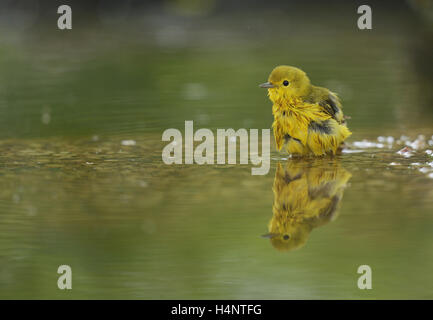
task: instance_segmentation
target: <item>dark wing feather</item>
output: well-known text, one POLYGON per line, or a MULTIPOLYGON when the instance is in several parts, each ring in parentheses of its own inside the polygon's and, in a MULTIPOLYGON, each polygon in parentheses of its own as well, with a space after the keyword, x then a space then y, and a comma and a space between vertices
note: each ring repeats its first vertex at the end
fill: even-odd
POLYGON ((342 110, 341 109, 341 104, 337 96, 334 94, 330 92, 328 96, 324 99, 319 102, 319 105, 323 107, 324 111, 337 121, 338 123, 342 123, 344 119, 342 110))

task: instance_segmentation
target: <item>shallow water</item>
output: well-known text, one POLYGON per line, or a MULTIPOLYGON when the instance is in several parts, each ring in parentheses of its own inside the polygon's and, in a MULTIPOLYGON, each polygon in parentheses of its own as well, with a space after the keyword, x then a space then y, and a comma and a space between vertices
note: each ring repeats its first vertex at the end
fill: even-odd
MULTIPOLYGON (((433 158, 421 151, 409 159, 395 154, 399 148, 370 150, 362 153, 346 154, 333 159, 272 161, 272 168, 268 176, 251 176, 250 166, 168 166, 162 163, 160 152, 155 146, 161 145, 159 138, 146 135, 137 139, 135 146, 122 146, 119 139, 85 139, 69 141, 54 139, 3 141, 0 145, 4 152, 0 158, 1 191, 0 209, 1 213, 0 238, 2 269, 2 297, 77 298, 322 298, 431 298, 432 264, 433 180, 410 163, 422 163, 424 168, 433 158), (313 218, 311 229, 298 236, 303 224, 294 223, 289 229, 292 239, 301 242, 286 252, 273 247, 270 240, 261 236, 267 233, 272 214, 273 203, 282 201, 293 207, 295 217, 307 215, 313 218), (68 263, 73 269, 73 289, 69 294, 56 289, 57 266, 68 263), (357 267, 363 264, 371 265, 374 275, 373 290, 367 292, 357 289, 357 267), (331 200, 336 195, 338 200, 336 212, 322 212, 330 204, 318 202, 331 200), (277 166, 290 177, 284 179, 276 175, 277 166), (284 185, 282 190, 272 189, 275 182, 284 185), (305 187, 312 193, 305 200, 305 187), (400 165, 390 166, 391 160, 399 161, 400 165), (297 200, 307 202, 296 205, 297 200)), ((290 224, 293 218, 288 217, 285 222, 290 224)))
POLYGON ((429 84, 416 66, 422 49, 413 45, 419 39, 402 27, 396 32, 394 19, 369 36, 352 29, 353 20, 341 20, 342 28, 317 26, 299 33, 275 33, 272 38, 255 30, 257 21, 252 15, 222 27, 218 20, 205 24, 201 30, 184 28, 183 37, 167 38, 154 30, 141 33, 132 28, 123 33, 107 27, 61 37, 38 30, 1 45, 0 110, 0 298, 262 299, 433 298, 433 199, 432 156, 424 151, 432 150, 433 118, 429 96, 420 94, 429 84), (346 153, 333 158, 315 159, 291 159, 272 148, 270 173, 264 176, 251 176, 251 165, 166 165, 161 161, 162 133, 167 128, 183 128, 185 120, 194 120, 195 128, 269 128, 272 121, 270 103, 257 85, 265 80, 271 68, 277 63, 289 63, 307 70, 315 83, 326 86, 340 93, 353 135, 349 140, 346 153), (73 269, 73 290, 62 291, 57 288, 57 268, 65 263, 73 269), (357 268, 365 263, 373 269, 373 290, 359 290, 357 268), (398 140, 402 134, 414 141, 420 133, 425 136, 425 144, 408 157, 397 153, 407 142, 398 140), (272 222, 281 224, 290 235, 288 240, 265 237, 272 222), (378 136, 394 137, 393 144, 366 148, 363 139, 380 144, 378 136), (278 41, 280 50, 272 50, 271 41, 278 41), (136 145, 122 145, 123 140, 134 140, 136 145), (320 43, 321 55, 312 52, 320 43), (231 28, 246 20, 241 29, 231 28))

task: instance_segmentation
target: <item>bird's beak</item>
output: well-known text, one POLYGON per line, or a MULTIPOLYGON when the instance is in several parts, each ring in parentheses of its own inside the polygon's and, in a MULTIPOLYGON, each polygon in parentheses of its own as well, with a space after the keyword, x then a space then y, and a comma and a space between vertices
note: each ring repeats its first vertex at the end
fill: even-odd
POLYGON ((272 83, 268 82, 267 82, 260 84, 259 87, 264 88, 273 88, 275 87, 272 83))
POLYGON ((278 234, 272 233, 268 233, 261 236, 265 238, 270 238, 270 239, 275 237, 279 235, 278 234))

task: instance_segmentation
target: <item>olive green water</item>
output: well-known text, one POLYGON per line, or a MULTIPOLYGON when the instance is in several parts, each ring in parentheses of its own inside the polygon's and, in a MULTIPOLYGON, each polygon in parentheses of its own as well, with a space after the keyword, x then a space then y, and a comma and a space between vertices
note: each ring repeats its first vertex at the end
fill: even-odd
POLYGON ((433 114, 428 72, 432 63, 418 23, 401 25, 399 17, 377 20, 376 31, 364 32, 355 29, 353 15, 327 26, 309 23, 309 29, 286 31, 300 21, 282 22, 273 16, 268 23, 246 15, 225 20, 224 27, 220 22, 204 20, 200 28, 176 27, 175 36, 170 36, 170 26, 148 29, 136 27, 121 31, 107 27, 88 26, 69 33, 54 33, 41 28, 25 34, 2 33, 11 38, 0 45, 0 298, 248 299, 351 299, 433 298, 433 179, 430 175, 433 159, 426 151, 433 132, 433 114), (326 86, 340 93, 353 135, 349 140, 348 149, 361 152, 346 153, 332 159, 294 160, 272 150, 270 172, 264 176, 251 176, 251 165, 167 165, 162 162, 162 132, 169 128, 183 129, 185 120, 194 120, 195 128, 269 128, 272 122, 271 107, 265 92, 257 87, 275 65, 283 63, 299 66, 307 71, 315 84, 326 86), (292 225, 290 241, 296 240, 302 243, 291 251, 278 250, 265 235, 273 215, 273 204, 283 202, 289 207, 303 197, 301 183, 325 202, 333 197, 337 211, 317 203, 311 193, 299 209, 312 215, 312 228, 298 236, 304 224, 292 225), (395 153, 405 145, 396 141, 404 134, 412 141, 422 133, 426 143, 407 158, 395 153), (72 266, 73 290, 57 289, 57 268, 64 264, 72 266), (360 290, 357 285, 359 265, 368 265, 372 268, 373 290, 360 290), (368 148, 356 147, 355 141, 377 141, 377 136, 392 136, 396 140, 389 146, 368 148), (282 178, 275 174, 280 163, 289 178, 282 178), (134 140, 136 145, 122 146, 123 140, 134 140), (273 189, 274 183, 282 183, 284 190, 273 189), (278 30, 269 37, 265 30, 278 30))

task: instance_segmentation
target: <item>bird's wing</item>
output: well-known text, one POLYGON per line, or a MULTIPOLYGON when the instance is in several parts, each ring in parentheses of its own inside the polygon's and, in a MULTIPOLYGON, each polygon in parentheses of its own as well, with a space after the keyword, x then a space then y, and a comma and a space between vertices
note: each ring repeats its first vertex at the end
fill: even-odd
POLYGON ((333 117, 324 121, 314 121, 310 122, 308 132, 308 138, 307 145, 310 149, 315 155, 320 155, 325 154, 331 152, 335 155, 339 147, 344 140, 352 134, 345 125, 341 124, 336 120, 333 117))
POLYGON ((331 92, 328 92, 330 93, 326 96, 320 101, 319 100, 319 105, 322 107, 324 112, 329 115, 333 118, 339 123, 340 123, 344 122, 344 118, 342 110, 342 106, 340 101, 338 97, 335 93, 331 92))

